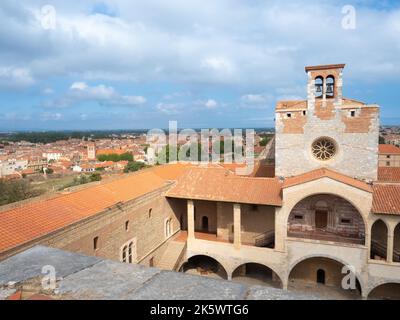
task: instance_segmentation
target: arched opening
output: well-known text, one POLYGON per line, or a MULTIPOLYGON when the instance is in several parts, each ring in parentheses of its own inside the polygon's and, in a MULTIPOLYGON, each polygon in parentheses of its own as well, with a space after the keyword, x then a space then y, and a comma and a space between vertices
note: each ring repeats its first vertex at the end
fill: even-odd
POLYGON ((165 236, 168 237, 170 236, 170 220, 168 220, 170 219, 166 220, 165 225, 165 236))
POLYGON ((400 283, 388 283, 378 286, 372 290, 368 296, 368 299, 375 300, 400 300, 400 283))
POLYGON ((363 218, 357 209, 348 201, 341 197, 329 194, 321 194, 308 197, 299 202, 292 210, 289 216, 288 223, 288 237, 298 238, 320 240, 330 241, 363 245, 365 242, 365 226, 363 218))
POLYGON ((334 98, 335 94, 335 80, 334 76, 331 75, 326 78, 326 98, 334 98))
POLYGON ((315 78, 315 97, 318 98, 322 98, 323 96, 323 81, 324 81, 323 77, 319 76, 315 78))
POLYGON ((318 269, 317 272, 317 283, 324 284, 325 284, 325 271, 322 269, 318 269))
POLYGON ((208 256, 203 255, 193 256, 193 257, 189 258, 187 262, 183 264, 180 271, 188 274, 199 275, 217 279, 228 279, 226 269, 216 260, 208 256))
POLYGON ((282 283, 279 277, 273 270, 266 266, 261 264, 255 263, 247 263, 236 268, 232 275, 232 280, 236 282, 243 283, 249 285, 260 285, 278 288, 282 288, 282 283))
POLYGON ((395 229, 394 231, 394 235, 393 256, 393 262, 395 262, 400 263, 400 222, 395 229))
POLYGON ((361 295, 361 285, 355 275, 349 274, 348 269, 344 269, 344 264, 336 260, 324 257, 312 257, 304 260, 295 265, 292 269, 289 276, 289 290, 303 294, 312 291, 320 297, 324 299, 359 299, 361 295))
POLYGON ((202 230, 206 232, 210 231, 209 230, 209 221, 207 216, 203 216, 202 219, 202 230))
POLYGON ((372 227, 371 234, 371 247, 370 258, 374 260, 387 260, 387 247, 388 233, 388 229, 385 223, 381 220, 377 220, 373 225, 372 227))

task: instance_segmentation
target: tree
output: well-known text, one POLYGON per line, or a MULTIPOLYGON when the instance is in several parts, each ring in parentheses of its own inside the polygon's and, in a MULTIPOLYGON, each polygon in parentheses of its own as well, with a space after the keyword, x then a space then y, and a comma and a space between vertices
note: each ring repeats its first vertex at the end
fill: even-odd
POLYGON ((385 144, 385 139, 381 134, 379 137, 379 144, 385 144))
POLYGON ((90 179, 90 183, 91 182, 101 181, 102 179, 102 177, 100 173, 98 172, 94 172, 96 173, 92 173, 89 178, 90 179))
POLYGON ((142 169, 147 166, 144 163, 131 161, 131 162, 128 163, 124 170, 125 173, 134 172, 138 171, 142 169))
POLYGON ((8 181, 0 180, 0 205, 3 205, 20 201, 33 197, 38 196, 44 192, 41 190, 33 190, 33 189, 28 181, 24 180, 12 181, 8 181))

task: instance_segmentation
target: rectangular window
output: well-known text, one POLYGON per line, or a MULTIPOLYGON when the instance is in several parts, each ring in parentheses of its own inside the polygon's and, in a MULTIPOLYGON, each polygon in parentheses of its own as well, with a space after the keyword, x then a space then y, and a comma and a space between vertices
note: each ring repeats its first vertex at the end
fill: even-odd
POLYGON ((305 109, 302 113, 304 117, 305 115, 306 117, 307 112, 305 109))
POLYGON ((129 231, 129 221, 126 221, 125 224, 125 230, 128 231, 129 231))
POLYGON ((349 219, 343 218, 345 219, 341 219, 341 224, 350 224, 353 222, 351 221, 353 220, 349 219))
POLYGON ((93 246, 94 250, 97 250, 98 248, 98 239, 100 238, 96 237, 93 239, 93 246))
POLYGON ((390 162, 388 161, 387 160, 386 164, 389 168, 390 166, 390 162))
POLYGON ((291 118, 292 116, 292 114, 291 113, 287 113, 287 118, 291 118))
POLYGON ((355 117, 356 113, 353 109, 351 112, 351 117, 355 117))
POLYGON ((303 220, 303 215, 295 215, 295 219, 298 220, 303 220))
POLYGON ((389 159, 390 159, 390 155, 387 155, 386 158, 389 159))

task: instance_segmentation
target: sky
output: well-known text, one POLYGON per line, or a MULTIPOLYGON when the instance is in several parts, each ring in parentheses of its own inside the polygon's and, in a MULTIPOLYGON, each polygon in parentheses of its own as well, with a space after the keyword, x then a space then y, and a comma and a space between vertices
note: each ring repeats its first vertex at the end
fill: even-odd
POLYGON ((346 63, 344 74, 344 96, 371 104, 378 103, 381 107, 381 124, 400 124, 400 1, 380 1, 364 0, 352 1, 300 0, 296 1, 254 0, 135 0, 73 1, 29 0, 25 1, 1 0, 0 8, 0 131, 21 130, 47 130, 136 129, 167 128, 169 121, 178 121, 179 128, 251 128, 274 127, 274 106, 278 100, 306 98, 306 75, 303 67, 311 65, 346 63))

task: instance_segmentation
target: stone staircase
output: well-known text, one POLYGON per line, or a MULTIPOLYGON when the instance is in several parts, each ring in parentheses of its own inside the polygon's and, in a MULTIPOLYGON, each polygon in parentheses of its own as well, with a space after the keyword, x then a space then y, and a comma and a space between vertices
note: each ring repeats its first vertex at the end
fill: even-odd
POLYGON ((159 268, 165 270, 170 270, 179 271, 175 269, 177 269, 186 252, 186 242, 172 240, 168 244, 168 246, 161 260, 157 266, 159 268))

